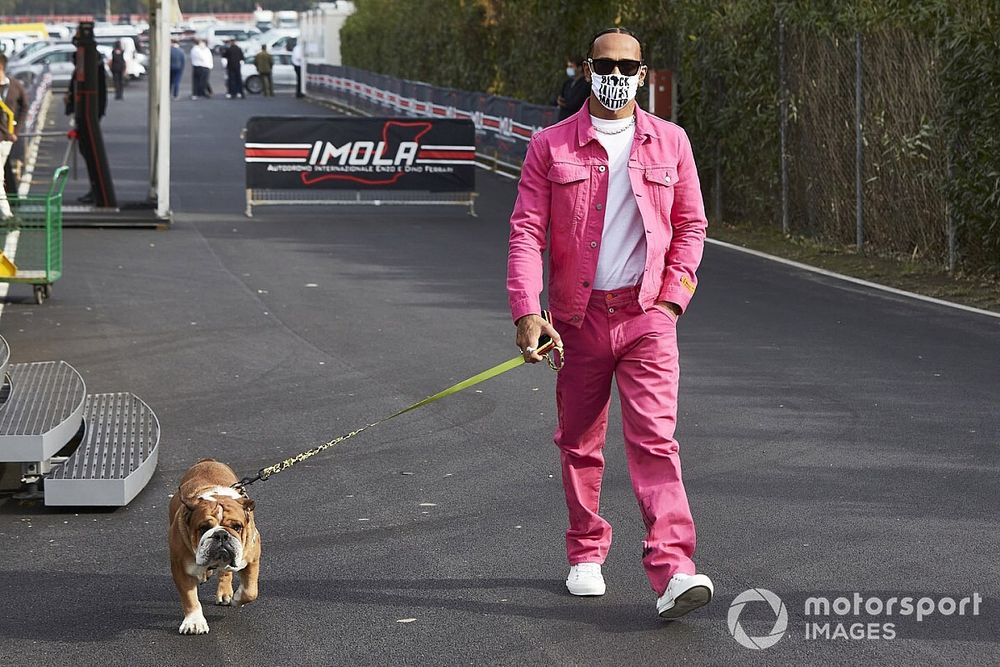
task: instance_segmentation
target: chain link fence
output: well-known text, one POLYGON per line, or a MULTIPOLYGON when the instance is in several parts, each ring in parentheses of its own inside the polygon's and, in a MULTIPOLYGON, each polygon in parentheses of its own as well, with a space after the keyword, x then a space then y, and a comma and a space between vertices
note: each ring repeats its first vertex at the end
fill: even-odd
POLYGON ((780 54, 785 69, 783 97, 787 108, 787 127, 782 169, 787 175, 787 189, 782 202, 787 208, 786 231, 844 244, 854 244, 883 254, 906 255, 954 266, 954 246, 943 187, 948 177, 948 150, 940 130, 942 90, 937 70, 939 59, 934 41, 901 29, 884 28, 851 37, 825 36, 803 29, 786 29, 780 54))

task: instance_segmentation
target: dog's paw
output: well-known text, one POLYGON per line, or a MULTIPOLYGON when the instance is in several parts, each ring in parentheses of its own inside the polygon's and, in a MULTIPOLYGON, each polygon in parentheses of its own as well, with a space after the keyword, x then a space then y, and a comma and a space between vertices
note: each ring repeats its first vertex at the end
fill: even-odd
POLYGON ((197 612, 193 612, 184 618, 179 628, 179 634, 196 634, 194 635, 207 634, 209 631, 209 626, 202 612, 199 609, 197 612))
POLYGON ((219 593, 216 598, 216 604, 225 606, 231 604, 235 596, 231 593, 219 593))
POLYGON ((240 588, 234 594, 229 602, 230 606, 237 607, 241 606, 243 603, 241 594, 244 589, 240 588))

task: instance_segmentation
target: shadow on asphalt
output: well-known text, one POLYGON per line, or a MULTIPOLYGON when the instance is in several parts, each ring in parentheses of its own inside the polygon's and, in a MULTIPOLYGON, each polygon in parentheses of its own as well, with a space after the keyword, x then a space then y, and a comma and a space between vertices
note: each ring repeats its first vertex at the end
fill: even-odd
MULTIPOLYGON (((277 599, 309 605, 308 615, 315 615, 317 604, 332 621, 339 614, 349 614, 352 606, 399 608, 401 613, 412 614, 415 610, 456 611, 470 614, 533 619, 541 621, 560 620, 590 625, 605 631, 619 633, 640 633, 667 627, 684 634, 691 627, 682 622, 666 624, 652 614, 651 604, 609 604, 597 598, 587 600, 568 597, 561 581, 522 579, 442 579, 434 580, 390 579, 379 580, 299 579, 272 580, 262 577, 259 601, 238 610, 213 604, 216 578, 200 586, 199 593, 205 616, 213 630, 240 623, 234 614, 270 614, 268 601, 277 599), (508 591, 511 596, 539 599, 539 604, 462 599, 453 595, 466 590, 471 597, 496 589, 508 591)), ((0 575, 0 589, 10 592, 10 599, 23 601, 15 613, 4 617, 4 635, 12 639, 76 642, 101 642, 109 639, 108 632, 127 634, 136 630, 151 630, 174 634, 182 616, 173 583, 168 574, 141 577, 61 572, 8 571, 0 575), (41 607, 29 604, 32 584, 42 578, 47 586, 75 592, 62 605, 41 607)))

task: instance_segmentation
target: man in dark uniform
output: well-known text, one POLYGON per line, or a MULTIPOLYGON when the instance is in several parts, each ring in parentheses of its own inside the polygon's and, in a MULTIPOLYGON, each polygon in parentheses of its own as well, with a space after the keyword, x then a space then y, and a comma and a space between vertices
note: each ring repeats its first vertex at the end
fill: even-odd
MULTIPOLYGON (((81 155, 86 163, 91 189, 77 200, 82 203, 111 206, 115 200, 108 173, 102 167, 102 160, 106 165, 106 157, 103 157, 103 140, 100 136, 100 129, 84 122, 88 116, 84 97, 78 100, 77 90, 82 64, 77 62, 80 51, 73 53, 73 60, 78 70, 70 80, 68 91, 64 98, 66 115, 74 115, 75 130, 81 155)), ((102 60, 98 58, 96 73, 96 102, 97 122, 104 117, 107 107, 107 92, 105 68, 102 60)), ((82 46, 80 30, 74 38, 74 44, 82 46)), ((86 48, 94 48, 91 43, 86 48)))
POLYGON ((110 70, 112 74, 115 91, 115 100, 122 100, 125 82, 126 66, 126 62, 121 41, 117 40, 115 43, 109 63, 110 70))
POLYGON ((241 71, 241 66, 244 59, 244 53, 237 44, 235 40, 230 40, 229 47, 222 53, 226 61, 227 79, 227 98, 245 98, 243 90, 241 71))

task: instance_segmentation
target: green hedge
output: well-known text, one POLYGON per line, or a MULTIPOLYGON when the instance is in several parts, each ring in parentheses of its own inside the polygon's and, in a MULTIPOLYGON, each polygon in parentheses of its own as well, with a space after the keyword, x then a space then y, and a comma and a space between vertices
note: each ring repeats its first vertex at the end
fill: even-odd
MULTIPOLYGON (((753 0, 357 0, 357 12, 347 20, 341 36, 344 62, 348 65, 433 84, 510 96, 538 103, 551 103, 563 79, 563 59, 569 54, 585 51, 591 34, 612 24, 630 27, 642 36, 650 67, 675 69, 680 85, 679 119, 692 138, 711 212, 713 201, 721 201, 723 218, 764 225, 778 225, 779 194, 778 57, 777 25, 780 16, 788 28, 852 41, 854 33, 893 27, 933 40, 939 53, 940 113, 916 132, 936 134, 928 144, 951 146, 950 154, 926 156, 938 164, 951 160, 952 177, 937 185, 957 225, 960 268, 970 271, 1000 273, 1000 5, 980 0, 844 0, 840 2, 753 0), (722 190, 713 193, 717 174, 722 190)), ((947 248, 925 248, 926 255, 941 262, 947 255, 947 248)), ((946 224, 929 213, 926 226, 946 224)))
POLYGON ((942 44, 942 77, 946 94, 943 130, 951 146, 952 178, 945 183, 946 196, 959 227, 959 245, 965 268, 974 269, 984 268, 1000 276, 1000 16, 995 4, 971 1, 955 2, 949 9, 940 29, 942 44))

